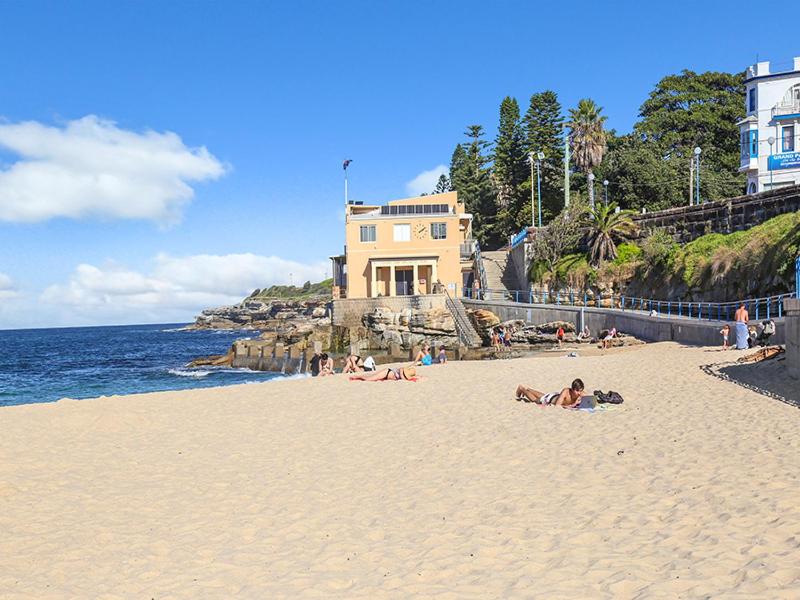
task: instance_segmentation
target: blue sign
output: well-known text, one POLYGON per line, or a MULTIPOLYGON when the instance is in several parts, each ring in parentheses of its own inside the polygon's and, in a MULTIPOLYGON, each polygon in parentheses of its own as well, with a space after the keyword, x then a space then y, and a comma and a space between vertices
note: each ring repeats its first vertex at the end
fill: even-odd
POLYGON ((800 152, 790 152, 788 153, 778 154, 769 156, 768 165, 768 170, 776 170, 785 169, 800 168, 800 152))

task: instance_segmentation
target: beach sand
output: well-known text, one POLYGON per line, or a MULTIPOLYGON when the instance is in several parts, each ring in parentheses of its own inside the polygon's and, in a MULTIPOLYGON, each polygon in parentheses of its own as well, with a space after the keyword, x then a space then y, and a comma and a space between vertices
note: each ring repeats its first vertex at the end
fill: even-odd
POLYGON ((604 355, 452 363, 420 370, 427 378, 415 383, 356 383, 341 377, 0 408, 0 598, 411 598, 800 598, 800 413, 798 409, 702 371, 702 365, 742 355, 662 343, 604 355), (552 392, 580 376, 588 389, 618 390, 627 402, 615 410, 593 414, 514 402, 514 386, 521 382, 552 392))

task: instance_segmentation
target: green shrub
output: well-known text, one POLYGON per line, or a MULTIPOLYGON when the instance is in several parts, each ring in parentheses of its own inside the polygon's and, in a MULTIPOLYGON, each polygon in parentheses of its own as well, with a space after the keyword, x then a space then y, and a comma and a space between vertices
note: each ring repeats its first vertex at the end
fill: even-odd
POLYGON ((641 259, 643 252, 642 248, 631 242, 625 242, 617 245, 617 256, 613 262, 616 265, 622 265, 635 262, 641 259))

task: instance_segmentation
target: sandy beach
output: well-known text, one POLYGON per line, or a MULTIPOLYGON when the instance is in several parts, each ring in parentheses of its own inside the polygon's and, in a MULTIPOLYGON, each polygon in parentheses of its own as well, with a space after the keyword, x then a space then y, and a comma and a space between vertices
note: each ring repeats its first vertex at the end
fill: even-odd
POLYGON ((794 407, 704 372, 700 366, 741 355, 664 343, 603 355, 454 363, 424 370, 425 379, 415 383, 356 383, 345 376, 0 408, 0 598, 410 598, 796 598, 800 596, 800 412, 794 407), (535 406, 513 401, 514 386, 522 381, 549 392, 561 387, 581 376, 589 389, 618 390, 627 402, 613 411, 590 413, 535 406))

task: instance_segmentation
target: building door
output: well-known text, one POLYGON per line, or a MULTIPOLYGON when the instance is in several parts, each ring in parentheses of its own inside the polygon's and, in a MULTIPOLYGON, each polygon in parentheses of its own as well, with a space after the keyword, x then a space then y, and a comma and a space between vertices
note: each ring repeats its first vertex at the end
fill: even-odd
POLYGON ((396 289, 396 295, 400 296, 411 295, 414 293, 413 286, 413 269, 395 269, 396 289))

